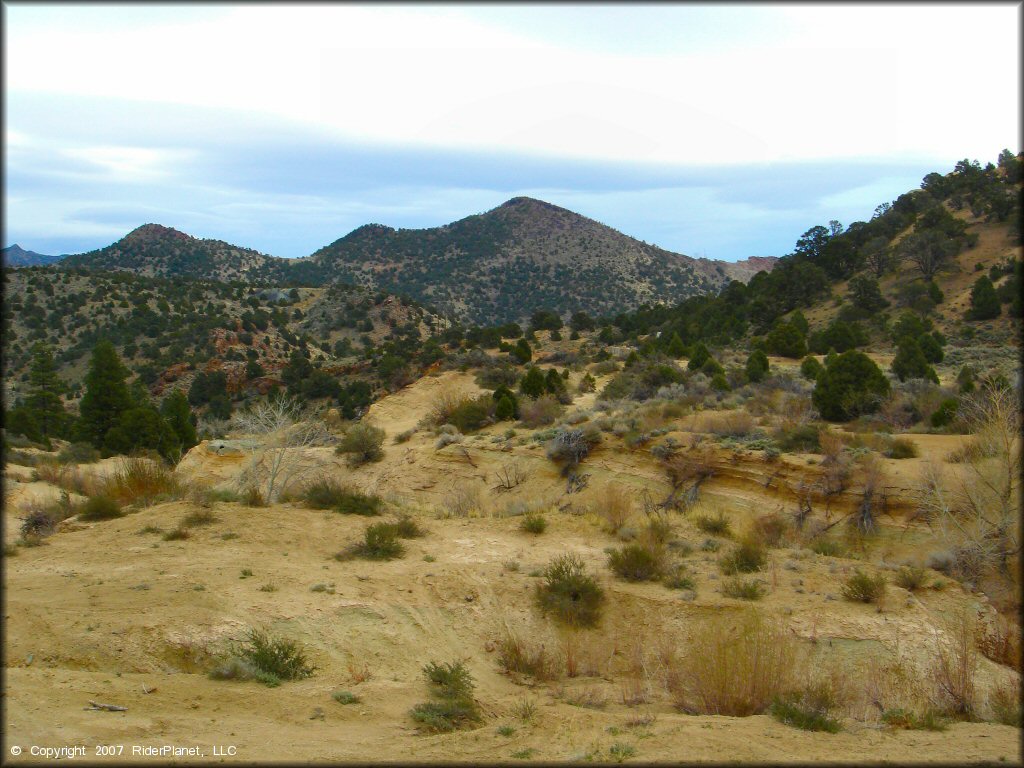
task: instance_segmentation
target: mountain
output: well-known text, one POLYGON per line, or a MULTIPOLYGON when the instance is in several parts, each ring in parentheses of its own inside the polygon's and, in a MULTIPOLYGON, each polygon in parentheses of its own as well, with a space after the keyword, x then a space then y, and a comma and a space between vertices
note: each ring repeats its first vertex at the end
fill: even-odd
POLYGON ((150 223, 139 227, 118 241, 101 249, 66 257, 60 264, 66 267, 85 267, 91 269, 129 271, 143 276, 154 277, 190 276, 210 280, 264 282, 269 264, 283 260, 218 240, 196 238, 172 228, 150 223))
POLYGON ((612 314, 650 303, 675 303, 692 295, 715 292, 733 278, 744 280, 774 263, 769 257, 738 264, 685 256, 636 240, 607 226, 563 208, 529 197, 517 197, 490 211, 431 229, 396 229, 376 224, 364 225, 305 259, 298 259, 290 266, 296 279, 316 282, 338 280, 410 296, 470 323, 489 324, 523 319, 539 308, 554 309, 563 315, 580 309, 594 315, 612 314))
POLYGON ((745 280, 773 265, 773 257, 756 257, 737 263, 692 258, 644 243, 588 218, 540 200, 519 196, 488 212, 430 229, 396 229, 378 224, 367 224, 302 259, 281 259, 217 240, 199 239, 157 224, 145 224, 107 248, 66 257, 61 266, 126 271, 149 277, 189 276, 197 279, 319 286, 340 282, 407 296, 465 322, 488 325, 526 318, 537 309, 553 309, 564 315, 581 309, 596 316, 632 310, 646 303, 675 303, 689 296, 716 291, 731 279, 745 280))
POLYGON ((0 251, 3 265, 7 267, 41 266, 55 263, 64 258, 63 256, 39 254, 33 251, 23 249, 18 244, 14 244, 0 251))

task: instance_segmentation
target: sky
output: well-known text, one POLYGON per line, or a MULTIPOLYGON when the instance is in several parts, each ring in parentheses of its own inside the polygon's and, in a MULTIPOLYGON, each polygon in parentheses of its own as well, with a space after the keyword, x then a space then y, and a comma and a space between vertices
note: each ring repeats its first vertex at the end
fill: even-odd
POLYGON ((960 158, 995 161, 1000 150, 1020 148, 1020 4, 651 4, 483 5, 59 4, 4 2, 4 243, 43 253, 75 253, 105 246, 149 221, 285 257, 305 256, 367 222, 414 228, 437 226, 494 208, 513 196, 528 195, 571 209, 644 241, 687 255, 730 260, 789 253, 800 234, 816 224, 869 220, 876 206, 914 188, 929 171, 949 172, 960 158))

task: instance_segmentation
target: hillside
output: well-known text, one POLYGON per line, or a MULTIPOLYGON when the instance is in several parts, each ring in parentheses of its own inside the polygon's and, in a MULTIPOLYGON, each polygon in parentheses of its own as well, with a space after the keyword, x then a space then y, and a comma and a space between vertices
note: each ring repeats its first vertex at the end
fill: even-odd
POLYGON ((691 258, 648 245, 565 209, 531 198, 516 198, 491 211, 436 228, 417 230, 365 225, 304 259, 280 259, 216 240, 200 239, 154 223, 141 226, 114 244, 95 251, 66 257, 61 266, 126 271, 149 277, 187 276, 207 280, 314 286, 342 283, 409 297, 464 322, 485 325, 524 320, 536 309, 553 309, 564 315, 580 310, 596 315, 633 309, 645 303, 673 303, 688 296, 716 291, 730 279, 747 280, 758 272, 772 269, 774 257, 755 257, 736 263, 691 258))
POLYGON ((126 272, 104 272, 62 266, 4 271, 4 381, 9 403, 27 386, 31 348, 38 341, 52 347, 60 376, 69 386, 72 403, 81 393, 81 382, 90 351, 101 338, 112 341, 123 360, 158 396, 171 381, 187 389, 198 370, 225 371, 229 394, 236 397, 255 394, 280 381, 279 373, 296 349, 305 353, 313 363, 348 371, 366 366, 362 352, 400 341, 416 344, 447 326, 447 322, 408 300, 338 284, 323 288, 258 287, 207 280, 142 276, 126 272), (262 371, 256 375, 245 374, 248 362, 256 363, 262 371))
POLYGON ((754 272, 771 267, 772 260, 763 258, 737 264, 687 257, 638 241, 604 225, 560 207, 538 200, 519 196, 484 214, 472 216, 441 227, 417 230, 366 225, 293 265, 295 274, 312 281, 335 279, 411 296, 470 323, 489 324, 522 320, 536 310, 546 308, 565 314, 580 310, 596 315, 619 312, 647 303, 674 303, 688 296, 716 291, 731 278, 748 279, 754 272))
POLYGON ((67 268, 80 267, 101 270, 122 270, 148 277, 173 277, 184 276, 209 280, 232 281, 265 282, 268 267, 276 259, 250 249, 232 245, 219 240, 196 238, 176 230, 156 224, 146 224, 137 228, 115 243, 95 251, 67 256, 60 265, 67 268))
POLYGON ((55 263, 61 260, 64 256, 47 255, 28 250, 22 249, 18 244, 14 244, 5 248, 0 251, 0 256, 3 266, 8 267, 41 266, 55 263))

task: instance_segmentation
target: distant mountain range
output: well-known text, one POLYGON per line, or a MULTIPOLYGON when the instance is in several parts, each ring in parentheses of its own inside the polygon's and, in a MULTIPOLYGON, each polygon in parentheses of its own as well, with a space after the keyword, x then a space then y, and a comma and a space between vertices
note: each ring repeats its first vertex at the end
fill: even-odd
POLYGON ((0 251, 3 265, 11 267, 36 266, 41 266, 55 263, 63 259, 64 255, 50 255, 40 254, 33 251, 23 249, 18 244, 14 244, 5 248, 0 251))
POLYGON ((597 315, 633 310, 643 304, 662 302, 674 304, 692 295, 714 292, 733 279, 745 281, 760 271, 772 269, 775 257, 754 257, 737 263, 689 257, 650 245, 566 209, 535 199, 519 196, 490 211, 435 228, 397 229, 377 224, 367 224, 305 258, 281 259, 217 240, 199 239, 158 224, 145 224, 106 248, 65 257, 60 266, 129 271, 149 277, 184 276, 222 281, 317 286, 340 282, 407 296, 467 323, 490 324, 524 319, 538 309, 552 309, 563 314, 581 310, 597 315))

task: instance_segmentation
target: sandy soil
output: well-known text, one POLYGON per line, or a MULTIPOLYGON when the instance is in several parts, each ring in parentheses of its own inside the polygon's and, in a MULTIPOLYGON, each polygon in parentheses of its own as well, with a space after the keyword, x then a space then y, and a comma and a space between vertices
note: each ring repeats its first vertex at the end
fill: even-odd
MULTIPOLYGON (((92 760, 95 745, 125 745, 120 761, 133 760, 131 746, 198 746, 208 760, 257 762, 419 760, 452 762, 611 760, 613 745, 630 745, 636 761, 842 761, 880 762, 1021 761, 1019 730, 990 723, 956 723, 944 732, 888 731, 866 712, 846 717, 841 734, 807 733, 765 716, 738 718, 684 715, 676 710, 656 670, 654 648, 685 648, 692 623, 712 611, 735 610, 743 603, 723 596, 716 554, 698 549, 705 536, 678 515, 674 535, 696 547, 684 560, 698 583, 695 597, 655 584, 629 584, 611 578, 605 548, 619 544, 588 510, 608 480, 661 494, 665 476, 647 452, 600 448, 584 463, 593 480, 584 493, 565 495, 565 483, 538 443, 503 438, 504 426, 438 450, 433 436, 422 431, 397 446, 392 436, 415 426, 440 387, 475 388, 468 376, 449 374, 425 380, 374 406, 370 416, 389 433, 384 461, 352 470, 328 448, 308 451, 303 460, 320 472, 384 493, 389 511, 410 512, 429 532, 425 538, 408 541, 404 558, 388 562, 338 561, 331 556, 359 537, 368 520, 283 503, 261 509, 216 502, 214 524, 193 529, 189 540, 167 541, 143 528, 173 529, 195 506, 183 500, 160 504, 112 521, 71 526, 39 545, 5 558, 5 743, 27 749, 10 763, 40 762, 27 753, 28 746, 85 745, 92 760), (531 601, 537 572, 565 551, 579 553, 610 595, 601 628, 572 635, 539 616, 531 601), (204 673, 251 626, 302 642, 317 670, 312 677, 270 689, 253 682, 214 681, 204 673), (445 735, 420 734, 407 711, 429 696, 420 668, 427 662, 466 660, 485 719, 478 728, 445 735), (495 647, 510 630, 563 658, 570 643, 581 662, 581 675, 532 686, 501 673, 495 647), (520 517, 503 515, 515 501, 546 510, 548 530, 538 537, 519 531, 520 517), (453 494, 469 487, 479 500, 467 517, 443 517, 453 494), (527 479, 511 492, 496 490, 496 471, 516 461, 527 479), (516 704, 533 701, 538 712, 529 724, 516 718, 516 704), (344 706, 330 698, 339 689, 359 694, 360 703, 344 706), (122 705, 126 713, 85 710, 90 701, 122 705), (643 681, 642 703, 625 704, 638 679, 643 681), (594 708, 569 703, 582 693, 603 706, 594 708)), ((780 548, 760 576, 769 592, 760 607, 786 625, 808 651, 843 659, 856 679, 872 658, 900 653, 912 665, 922 664, 957 606, 984 607, 983 600, 950 582, 944 590, 911 594, 892 585, 880 610, 839 598, 840 582, 863 562, 780 548)), ((739 467, 709 483, 704 503, 742 519, 775 505, 768 488, 758 492, 752 468, 739 467)), ((219 455, 204 443, 180 465, 187 484, 228 484, 248 459, 244 453, 219 455)), ((977 678, 982 689, 1013 674, 983 658, 977 678)), ((913 436, 927 454, 947 451, 946 438, 913 436)), ((31 482, 7 498, 10 517, 38 484, 31 482)))

